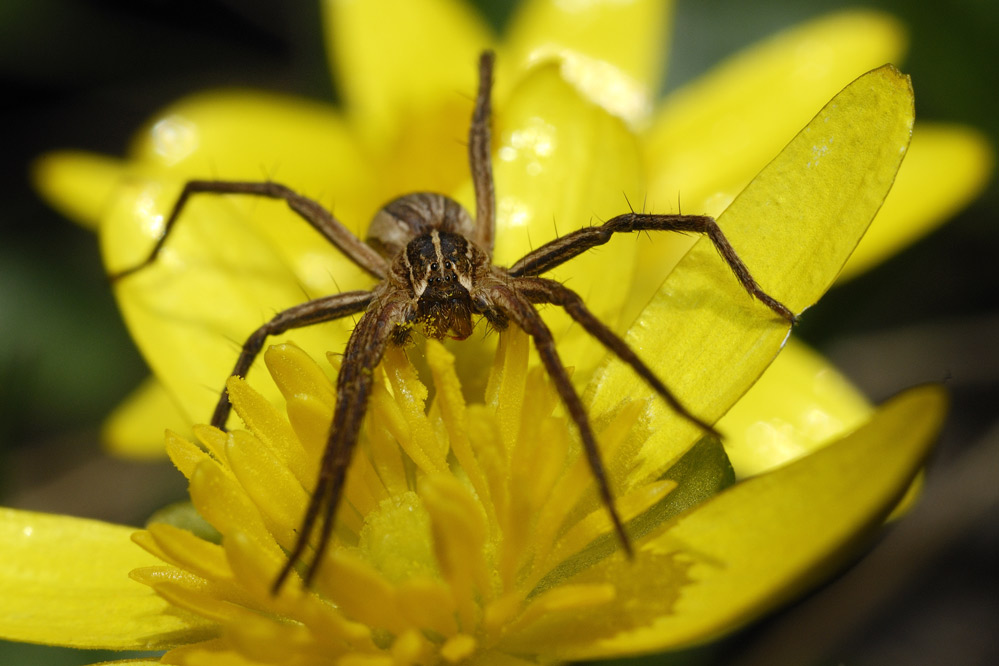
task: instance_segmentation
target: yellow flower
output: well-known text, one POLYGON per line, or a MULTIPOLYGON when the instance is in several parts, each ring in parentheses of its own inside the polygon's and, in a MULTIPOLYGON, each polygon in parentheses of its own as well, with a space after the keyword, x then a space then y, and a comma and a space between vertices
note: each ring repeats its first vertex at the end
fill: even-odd
MULTIPOLYGON (((777 361, 781 380, 765 379, 720 424, 740 476, 761 472, 857 429, 819 452, 725 490, 724 457, 663 405, 589 338, 552 315, 562 353, 586 395, 624 512, 641 538, 634 563, 616 553, 570 434, 542 377, 528 368, 523 337, 506 336, 489 377, 484 363, 496 338, 425 348, 437 398, 425 412, 425 391, 400 353, 389 358, 338 526, 338 539, 313 594, 288 584, 277 598, 267 594, 312 485, 332 394, 321 372, 288 345, 267 353, 279 388, 231 380, 230 391, 251 433, 194 430, 209 454, 173 435, 168 450, 190 480, 194 505, 225 537, 219 546, 172 527, 155 524, 135 538, 150 554, 132 547, 127 528, 7 511, 0 524, 15 552, 1 566, 0 630, 8 638, 85 646, 166 649, 180 663, 388 662, 549 660, 630 654, 702 642, 741 625, 804 589, 885 518, 915 474, 942 416, 942 399, 936 389, 917 389, 874 411, 844 382, 806 382, 833 369, 794 344, 777 361), (465 405, 457 376, 469 395, 485 395, 485 405, 465 405), (290 425, 271 406, 288 401, 290 425)), ((898 55, 898 26, 879 14, 851 13, 816 22, 753 51, 650 113, 665 6, 661 3, 527 3, 504 45, 497 45, 475 17, 450 3, 330 3, 326 5, 346 112, 252 93, 212 93, 179 103, 142 132, 129 162, 63 153, 40 164, 40 186, 72 214, 99 222, 108 269, 132 265, 146 253, 186 178, 261 179, 261 172, 333 204, 338 217, 360 233, 374 209, 396 194, 427 188, 450 193, 471 209, 464 139, 476 53, 487 44, 499 50, 494 149, 499 212, 497 262, 507 263, 555 234, 620 212, 628 200, 660 212, 682 194, 684 210, 713 213, 764 287, 799 312, 826 290, 883 201, 910 140, 912 102, 906 78, 882 67, 846 89, 771 164, 765 164, 825 101, 854 77, 898 55), (775 97, 789 101, 779 114, 764 110, 775 97)), ((217 394, 209 390, 232 368, 233 346, 273 312, 312 296, 370 285, 362 274, 271 202, 205 197, 192 204, 157 264, 116 286, 124 313, 152 368, 188 420, 204 420, 217 394)), ((622 239, 558 271, 607 323, 627 332, 628 341, 702 418, 717 420, 753 384, 784 343, 788 331, 749 300, 709 247, 664 239, 622 239)), ((963 130, 934 129, 913 142, 929 156, 898 173, 905 202, 883 207, 902 226, 930 223, 978 189, 989 158, 980 138, 963 130), (946 154, 950 187, 924 187, 946 154)), ((120 448, 151 440, 135 423, 161 428, 165 393, 150 387, 111 429, 120 448)), ((350 321, 291 335, 313 358, 343 347, 350 321)), ((901 236, 892 232, 866 256, 880 256, 901 236)))
POLYGON ((877 529, 921 465, 944 413, 940 389, 914 389, 890 402, 850 436, 798 462, 713 495, 731 471, 716 442, 702 442, 661 478, 642 473, 643 445, 653 436, 640 401, 626 401, 598 426, 610 472, 625 488, 618 505, 636 540, 636 557, 630 561, 618 549, 607 514, 596 498, 588 467, 542 371, 528 366, 529 343, 523 332, 503 334, 483 404, 466 405, 450 352, 431 341, 425 351, 437 395, 426 410, 427 391, 402 349, 392 349, 382 363, 360 449, 351 468, 335 540, 310 591, 296 579, 272 596, 271 585, 291 546, 315 476, 333 409, 334 387, 320 367, 295 345, 275 345, 266 352, 266 364, 287 402, 287 418, 240 378, 227 383, 237 412, 250 430, 227 433, 205 426, 194 428, 200 447, 168 432, 167 452, 189 480, 194 507, 223 535, 218 545, 168 523, 152 523, 145 532, 81 520, 10 511, 0 512, 0 532, 8 546, 1 568, 0 628, 6 637, 93 647, 169 649, 162 661, 180 664, 305 664, 524 663, 618 655, 685 646, 724 633, 793 596, 839 562, 845 545, 877 529))

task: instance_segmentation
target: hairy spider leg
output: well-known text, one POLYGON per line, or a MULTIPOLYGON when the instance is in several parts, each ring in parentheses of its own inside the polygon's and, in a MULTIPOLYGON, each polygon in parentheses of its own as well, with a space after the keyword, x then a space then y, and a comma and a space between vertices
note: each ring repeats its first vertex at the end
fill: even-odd
POLYGON ((492 75, 495 55, 490 51, 486 51, 481 54, 479 62, 479 85, 469 133, 469 163, 474 187, 476 204, 475 231, 473 240, 479 248, 485 252, 491 264, 493 255, 495 227, 495 194, 491 155, 491 131, 490 127, 492 75))
POLYGON ((303 555, 318 519, 322 515, 319 537, 313 557, 306 569, 303 579, 307 587, 313 581, 331 539, 337 509, 341 500, 347 472, 365 414, 376 367, 380 363, 398 322, 405 321, 412 307, 409 302, 399 297, 383 300, 376 297, 375 304, 361 317, 348 340, 336 385, 336 403, 327 444, 320 463, 319 476, 293 548, 272 586, 272 593, 276 594, 303 555))
MULTIPOLYGON (((371 302, 374 296, 373 291, 350 291, 319 298, 294 306, 280 312, 252 333, 243 344, 240 354, 232 371, 229 376, 245 377, 268 337, 280 334, 293 329, 336 320, 365 310, 371 302)), ((223 389, 212 416, 211 425, 225 431, 231 407, 227 389, 223 389)))
POLYGON ((516 278, 516 289, 527 296, 532 303, 546 303, 560 306, 591 335, 633 369, 676 412, 702 429, 717 437, 721 437, 720 433, 710 424, 700 419, 688 410, 644 363, 625 341, 604 324, 588 309, 580 296, 575 292, 556 281, 539 277, 516 278))
POLYGON ((379 279, 383 279, 387 274, 389 265, 387 260, 358 238, 319 203, 292 190, 286 186, 273 182, 256 182, 201 180, 193 180, 186 183, 169 216, 160 235, 148 256, 137 264, 108 276, 113 283, 146 267, 155 261, 170 234, 174 229, 182 211, 192 195, 201 193, 216 194, 242 194, 282 200, 356 265, 379 279))
POLYGON ((697 215, 667 215, 645 214, 631 212, 613 217, 601 225, 583 228, 552 241, 529 253, 515 263, 508 271, 512 277, 538 276, 568 261, 589 249, 608 242, 615 233, 642 231, 664 231, 701 233, 706 235, 748 293, 757 299, 779 316, 791 323, 796 323, 798 317, 787 307, 762 290, 712 217, 697 215))
POLYGON ((633 549, 616 506, 596 439, 583 403, 572 384, 568 373, 557 352, 555 341, 549 329, 526 296, 518 291, 512 284, 497 280, 489 280, 476 293, 493 308, 497 309, 521 328, 533 339, 540 358, 560 397, 578 431, 588 463, 596 481, 601 500, 609 514, 615 531, 624 550, 629 557, 633 557, 633 549))

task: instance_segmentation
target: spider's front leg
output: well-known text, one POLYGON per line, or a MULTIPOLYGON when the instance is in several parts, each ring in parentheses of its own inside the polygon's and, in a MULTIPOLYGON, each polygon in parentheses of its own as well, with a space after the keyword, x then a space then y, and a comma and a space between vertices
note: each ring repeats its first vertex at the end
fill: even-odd
POLYGON ((175 226, 190 197, 195 194, 238 194, 258 196, 286 201, 287 205, 342 252, 354 263, 375 277, 384 278, 388 270, 388 262, 371 247, 360 240, 315 200, 308 198, 281 184, 269 182, 216 181, 193 180, 186 183, 166 220, 162 233, 146 258, 135 265, 110 275, 109 279, 114 282, 124 278, 150 265, 155 261, 175 226))
POLYGON ((798 317, 786 306, 769 295, 760 287, 712 217, 700 215, 667 215, 641 214, 632 212, 616 216, 601 225, 580 229, 548 243, 524 256, 508 270, 511 277, 538 276, 566 262, 591 248, 608 242, 615 233, 643 231, 667 231, 705 234, 710 239, 719 253, 748 293, 793 325, 798 317))
MULTIPOLYGON (((292 307, 280 312, 250 335, 244 343, 241 352, 233 369, 229 376, 245 377, 268 337, 280 334, 292 329, 335 320, 363 311, 372 301, 374 294, 370 291, 350 291, 312 300, 292 307)), ((211 425, 224 430, 231 408, 227 390, 224 387, 212 416, 211 425)))
POLYGON ((347 343, 336 384, 336 400, 331 428, 320 464, 318 479, 293 547, 286 562, 272 585, 272 593, 276 594, 294 568, 302 559, 320 517, 319 537, 314 555, 304 574, 304 585, 309 586, 317 573, 331 539, 337 510, 343 493, 347 472, 359 435, 367 407, 376 367, 380 362, 397 326, 407 322, 412 312, 412 302, 398 294, 384 291, 375 294, 370 305, 355 327, 347 343))

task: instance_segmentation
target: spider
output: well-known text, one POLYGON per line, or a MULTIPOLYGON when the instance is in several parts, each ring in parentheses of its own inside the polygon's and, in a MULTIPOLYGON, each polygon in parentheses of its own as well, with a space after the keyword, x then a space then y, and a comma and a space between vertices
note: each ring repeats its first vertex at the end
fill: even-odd
MULTIPOLYGON (((245 341, 231 374, 245 377, 268 337, 293 329, 362 313, 345 347, 336 385, 336 403, 317 482, 289 557, 272 585, 276 594, 303 556, 317 527, 319 536, 312 560, 304 567, 304 585, 311 585, 330 542, 336 514, 374 380, 374 372, 388 345, 406 345, 415 327, 427 337, 465 339, 473 332, 472 315, 483 316, 498 331, 515 324, 532 337, 539 357, 576 428, 603 503, 625 552, 632 556, 632 546, 615 505, 594 434, 582 402, 557 351, 554 337, 534 306, 549 303, 564 308, 571 318, 641 376, 675 411, 705 431, 717 435, 714 427, 690 413, 618 335, 594 316, 577 293, 543 274, 620 233, 644 230, 705 233, 748 293, 793 324, 796 315, 761 289, 711 216, 622 213, 597 226, 585 227, 540 246, 506 268, 492 264, 495 224, 495 197, 491 158, 491 96, 494 54, 483 51, 478 62, 478 88, 468 137, 468 151, 476 204, 475 219, 457 202, 442 194, 419 192, 395 198, 374 215, 364 243, 317 202, 275 182, 189 180, 175 203, 158 240, 143 261, 110 277, 115 282, 153 263, 191 195, 202 193, 252 195, 282 200, 348 258, 379 281, 372 289, 339 293, 311 300, 281 311, 253 332, 245 341)), ((232 407, 223 388, 211 419, 212 425, 223 430, 232 407)))

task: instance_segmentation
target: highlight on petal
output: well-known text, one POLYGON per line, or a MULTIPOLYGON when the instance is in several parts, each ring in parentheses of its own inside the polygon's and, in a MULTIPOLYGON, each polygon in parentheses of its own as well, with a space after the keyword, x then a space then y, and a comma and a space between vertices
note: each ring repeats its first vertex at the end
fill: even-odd
POLYGON ((203 620, 178 610, 127 575, 130 569, 158 564, 158 560, 137 547, 130 539, 134 529, 90 520, 0 508, 0 540, 4 545, 4 554, 0 561, 0 637, 11 640, 84 648, 150 650, 161 649, 204 638, 209 630, 203 620))
MULTIPOLYGON (((558 66, 550 65, 533 70, 512 93, 494 127, 494 167, 497 201, 497 227, 495 263, 508 266, 535 247, 588 224, 597 224, 627 210, 629 198, 634 201, 641 190, 642 176, 637 142, 623 122, 583 97, 560 76, 558 66)), ((630 238, 581 255, 547 275, 578 291, 594 314, 613 327, 621 314, 621 287, 630 283, 638 244, 630 238)), ((544 314, 560 344, 559 353, 584 376, 602 355, 602 347, 557 309, 551 309, 544 314)))
MULTIPOLYGON (((862 76, 836 96, 747 187, 717 221, 762 288, 797 313, 811 304, 829 287, 884 200, 909 142, 913 120, 913 99, 909 79, 888 65, 862 76)), ((715 421, 748 389, 777 354, 788 333, 788 326, 760 304, 754 304, 707 239, 701 239, 677 266, 627 334, 626 340, 679 397, 698 401, 690 406, 700 418, 715 421)), ((660 400, 650 400, 646 411, 653 433, 644 445, 642 466, 633 474, 636 479, 650 478, 684 452, 700 435, 695 427, 675 415, 660 400)), ((621 396, 651 396, 650 390, 622 363, 614 358, 596 375, 589 389, 593 399, 593 414, 613 412, 621 396)))
MULTIPOLYGON (((315 198, 336 211, 339 220, 359 235, 383 200, 377 189, 379 177, 364 146, 338 109, 317 102, 248 90, 210 91, 185 98, 164 109, 135 136, 130 152, 136 169, 130 174, 137 180, 142 178, 181 183, 189 178, 258 181, 271 180, 291 186, 301 194, 315 198)), ((228 196, 229 205, 243 217, 245 223, 266 239, 308 289, 331 290, 337 287, 329 275, 327 265, 340 259, 338 252, 324 243, 315 231, 282 204, 251 196, 228 196)), ((193 208, 200 205, 199 198, 214 197, 205 193, 188 204, 193 208)))
MULTIPOLYGON (((558 618, 542 619, 516 637, 515 645, 527 649, 542 644, 559 659, 589 659, 684 647, 704 642, 733 630, 789 600, 844 563, 879 526, 904 493, 925 460, 944 416, 946 400, 941 388, 928 386, 910 390, 882 405, 866 424, 840 441, 773 472, 742 482, 676 519, 640 549, 631 570, 623 563, 621 577, 648 569, 649 576, 639 576, 641 590, 634 596, 602 605, 598 611, 577 614, 571 627, 558 618)), ((612 579, 616 573, 611 561, 571 578, 568 584, 591 584, 612 579)))
POLYGON ((744 478, 764 473, 805 455, 856 428, 870 416, 872 408, 862 394, 829 362, 793 336, 760 378, 718 422, 717 427, 724 435, 725 448, 738 478, 744 478))
MULTIPOLYGON (((162 110, 135 136, 129 151, 133 161, 162 176, 172 176, 179 179, 272 180, 292 186, 299 192, 336 206, 338 216, 347 227, 358 233, 366 226, 374 208, 384 203, 379 199, 364 199, 375 184, 376 174, 362 143, 339 109, 327 104, 260 91, 235 89, 209 91, 184 98, 162 110)), ((314 246, 318 237, 305 225, 282 225, 268 224, 251 216, 265 235, 270 230, 271 240, 278 247, 301 242, 305 236, 314 246)), ((256 208, 260 198, 233 197, 233 203, 249 210, 256 208)))
POLYGON ((531 0, 520 5, 508 31, 505 67, 527 68, 534 64, 554 59, 562 63, 562 75, 588 98, 633 126, 647 120, 661 80, 670 35, 669 24, 672 3, 659 0, 600 1, 584 0, 531 0))
POLYGON ((900 169, 892 190, 864 238, 844 268, 840 279, 848 279, 866 270, 924 235, 958 211, 983 190, 992 174, 995 156, 992 143, 979 132, 968 127, 919 122, 915 126, 910 150, 900 169))

